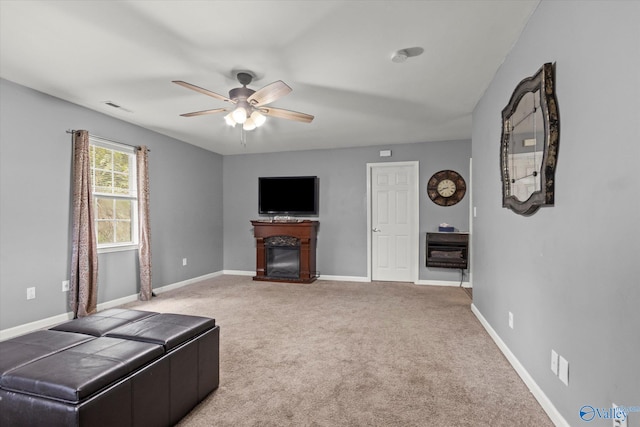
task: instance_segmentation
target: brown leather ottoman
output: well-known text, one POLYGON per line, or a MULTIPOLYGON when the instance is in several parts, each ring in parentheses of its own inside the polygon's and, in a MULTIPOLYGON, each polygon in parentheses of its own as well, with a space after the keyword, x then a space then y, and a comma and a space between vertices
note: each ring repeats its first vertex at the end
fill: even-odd
POLYGON ((165 313, 146 318, 126 325, 108 332, 105 336, 150 343, 163 346, 170 362, 170 421, 175 424, 212 391, 219 387, 219 326, 215 325, 215 319, 202 317, 165 313))
MULTIPOLYGON (((134 407, 136 402, 134 390, 151 390, 147 383, 153 381, 153 368, 131 375, 153 361, 160 361, 164 352, 162 347, 154 344, 100 337, 39 359, 5 373, 0 379, 0 419, 3 425, 56 426, 85 426, 134 425, 134 411, 140 410, 147 415, 154 415, 145 408, 134 407)), ((168 404, 168 394, 165 402, 158 400, 157 405, 168 404)), ((168 425, 168 419, 164 419, 164 423, 155 425, 168 425)), ((140 416, 140 422, 146 421, 140 416)))
POLYGON ((57 426, 171 426, 177 422, 219 385, 219 328, 213 319, 193 316, 113 309, 88 317, 66 322, 47 331, 38 331, 0 343, 0 425, 57 426))

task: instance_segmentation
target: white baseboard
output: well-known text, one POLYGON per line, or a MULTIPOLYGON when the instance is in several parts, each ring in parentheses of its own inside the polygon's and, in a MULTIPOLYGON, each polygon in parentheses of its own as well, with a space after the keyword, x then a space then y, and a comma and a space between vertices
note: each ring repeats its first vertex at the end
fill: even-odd
POLYGON ((362 282, 370 282, 370 279, 366 277, 354 276, 345 276, 325 275, 320 275, 317 280, 326 280, 339 281, 362 282))
MULTIPOLYGON (((353 282, 371 282, 371 278, 364 276, 351 276, 329 275, 320 274, 318 280, 344 281, 353 282)), ((413 283, 417 285, 445 286, 456 287, 460 287, 460 282, 452 281, 419 280, 413 283)), ((228 275, 255 276, 255 271, 231 270, 223 270, 222 274, 228 275)), ((461 287, 471 288, 471 282, 463 282, 461 287)))
POLYGON ((472 287, 470 282, 462 282, 462 286, 459 281, 446 281, 424 280, 419 280, 414 283, 417 285, 440 286, 459 287, 470 288, 472 287))
POLYGON ((176 283, 153 289, 154 293, 161 293, 176 289, 209 279, 214 278, 225 274, 221 271, 217 272, 211 273, 201 276, 200 276, 176 283))
MULTIPOLYGON (((0 331, 0 341, 8 339, 37 330, 49 328, 63 322, 73 319, 73 312, 65 313, 6 329, 0 331)), ((222 272, 216 272, 153 289, 154 293, 160 293, 176 289, 208 279, 226 274, 222 272)), ((136 294, 97 304, 97 312, 116 307, 138 300, 138 294, 136 294)))
POLYGON ((473 303, 470 308, 474 314, 515 370, 552 421, 556 427, 570 427, 570 425, 564 418, 539 386, 495 331, 482 315, 473 303))
POLYGON ((223 270, 223 274, 226 275, 230 275, 249 276, 255 276, 257 272, 253 271, 233 270, 223 270))
POLYGON ((28 333, 37 330, 48 328, 60 323, 73 319, 73 312, 68 312, 47 318, 28 323, 14 327, 0 330, 0 341, 4 340, 28 333))

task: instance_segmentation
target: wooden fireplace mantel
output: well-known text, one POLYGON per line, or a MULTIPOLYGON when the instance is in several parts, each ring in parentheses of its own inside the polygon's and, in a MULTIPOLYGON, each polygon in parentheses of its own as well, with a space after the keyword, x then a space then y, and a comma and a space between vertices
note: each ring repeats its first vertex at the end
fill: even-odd
POLYGON ((254 228, 254 236, 256 240, 256 275, 253 280, 286 282, 301 283, 310 283, 316 280, 318 276, 316 269, 316 238, 319 222, 310 220, 292 221, 268 221, 252 220, 251 223, 254 228), (278 236, 298 238, 299 244, 299 273, 297 278, 272 276, 269 275, 267 265, 267 251, 265 247, 265 239, 278 236))

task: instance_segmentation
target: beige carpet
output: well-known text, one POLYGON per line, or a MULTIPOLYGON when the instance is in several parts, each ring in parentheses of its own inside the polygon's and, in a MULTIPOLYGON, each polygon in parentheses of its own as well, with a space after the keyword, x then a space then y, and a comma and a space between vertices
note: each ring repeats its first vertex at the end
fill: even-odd
POLYGON ((134 302, 125 307, 214 317, 221 328, 220 387, 181 421, 180 426, 518 426, 552 426, 549 419, 470 310, 470 298, 461 288, 418 286, 413 284, 381 282, 366 283, 318 281, 312 284, 289 284, 252 281, 250 277, 222 276, 159 295, 150 302, 134 302))

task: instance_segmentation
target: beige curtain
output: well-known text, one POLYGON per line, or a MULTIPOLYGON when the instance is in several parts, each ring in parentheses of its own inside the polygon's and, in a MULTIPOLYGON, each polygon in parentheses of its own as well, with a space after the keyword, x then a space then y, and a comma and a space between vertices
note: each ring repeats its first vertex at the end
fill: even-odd
POLYGON ((94 212, 91 183, 91 177, 89 151, 89 133, 85 130, 74 131, 73 138, 74 145, 73 168, 73 204, 72 259, 70 279, 71 306, 75 317, 83 317, 95 313, 97 306, 97 291, 98 265, 97 246, 94 219, 94 212))
POLYGON ((136 156, 137 164, 138 209, 139 243, 139 250, 138 248, 139 262, 140 288, 139 299, 145 301, 150 300, 153 295, 152 287, 151 266, 150 224, 149 217, 149 188, 148 165, 148 151, 146 146, 139 146, 136 156))

